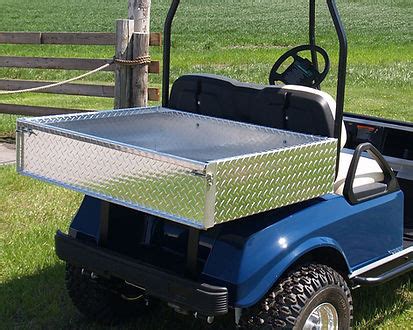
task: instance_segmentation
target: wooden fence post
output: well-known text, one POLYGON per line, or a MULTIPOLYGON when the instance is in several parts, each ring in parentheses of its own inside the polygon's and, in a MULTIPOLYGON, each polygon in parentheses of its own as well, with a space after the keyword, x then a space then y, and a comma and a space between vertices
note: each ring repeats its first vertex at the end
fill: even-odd
MULTIPOLYGON (((128 0, 128 14, 129 18, 134 20, 133 52, 133 58, 135 59, 139 57, 149 55, 149 48, 150 16, 150 10, 151 0, 128 0)), ((138 65, 132 68, 132 82, 131 87, 132 91, 131 104, 132 106, 141 107, 147 106, 148 94, 148 65, 138 65)))
MULTIPOLYGON (((115 74, 115 90, 114 109, 127 108, 131 106, 131 77, 132 75, 131 68, 127 66, 116 65, 115 74)), ((133 49, 131 40, 133 36, 134 22, 133 20, 120 19, 116 21, 116 46, 115 55, 117 59, 131 60, 133 55, 133 49)))
POLYGON ((128 18, 134 20, 135 27, 134 30, 135 32, 144 33, 150 33, 150 14, 151 0, 128 0, 128 18))
MULTIPOLYGON (((147 106, 148 94, 148 64, 138 65, 133 67, 132 74, 132 82, 131 86, 132 90, 131 105, 138 107, 143 107, 147 106)), ((133 33, 133 58, 137 59, 136 58, 149 55, 149 34, 145 33, 133 33)))
MULTIPOLYGON (((135 22, 131 20, 121 20, 116 23, 117 33, 107 32, 0 32, 0 44, 12 44, 83 45, 107 45, 116 46, 116 58, 128 60, 133 60, 133 38, 135 22)), ((132 66, 111 64, 102 71, 109 72, 115 71, 116 85, 116 93, 115 108, 122 108, 146 104, 146 91, 148 100, 160 101, 160 93, 159 88, 147 88, 146 71, 142 74, 138 73, 136 77, 143 77, 143 79, 135 80, 135 86, 132 90, 132 66), (131 103, 131 90, 144 91, 140 94, 136 93, 139 103, 131 103)), ((13 56, 0 56, 0 68, 21 68, 44 69, 75 70, 93 70, 106 64, 113 62, 106 58, 67 58, 45 57, 13 56)), ((102 84, 70 83, 38 90, 37 93, 45 93, 69 95, 76 95, 111 98, 115 98, 115 85, 102 84)), ((61 114, 82 112, 82 109, 71 109, 39 106, 17 105, 0 103, 0 113, 31 116, 61 114)), ((18 90, 36 88, 55 84, 55 81, 45 81, 10 79, 0 79, 0 90, 13 92, 18 90)), ((160 74, 160 61, 152 61, 140 70, 147 69, 148 73, 160 74)), ((149 46, 161 46, 161 33, 149 33, 149 46)), ((137 46, 136 53, 145 55, 145 47, 140 47, 139 43, 147 45, 146 36, 136 36, 137 46)))

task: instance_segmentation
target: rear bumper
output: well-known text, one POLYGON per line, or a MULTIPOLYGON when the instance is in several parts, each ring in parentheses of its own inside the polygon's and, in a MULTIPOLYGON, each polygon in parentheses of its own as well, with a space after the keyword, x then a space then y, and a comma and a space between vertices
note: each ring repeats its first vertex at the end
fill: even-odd
POLYGON ((117 277, 144 288, 149 296, 153 296, 165 301, 176 305, 186 310, 199 313, 208 316, 216 316, 228 313, 228 288, 213 286, 205 283, 201 283, 177 276, 144 264, 132 258, 126 257, 112 251, 85 243, 75 239, 58 231, 55 238, 56 253, 60 259, 77 266, 83 267, 98 274, 117 277))

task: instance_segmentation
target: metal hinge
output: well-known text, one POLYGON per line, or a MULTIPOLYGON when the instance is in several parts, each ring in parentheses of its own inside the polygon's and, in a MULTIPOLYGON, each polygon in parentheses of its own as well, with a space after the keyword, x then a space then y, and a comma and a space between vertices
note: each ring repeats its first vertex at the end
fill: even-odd
POLYGON ((208 173, 204 172, 206 171, 200 171, 194 170, 190 173, 196 176, 199 176, 205 178, 208 185, 208 186, 212 186, 213 184, 213 179, 214 179, 212 174, 208 173))
POLYGON ((26 133, 29 134, 29 137, 34 134, 34 135, 38 135, 30 128, 26 127, 20 127, 16 129, 16 133, 24 133, 22 134, 26 133))

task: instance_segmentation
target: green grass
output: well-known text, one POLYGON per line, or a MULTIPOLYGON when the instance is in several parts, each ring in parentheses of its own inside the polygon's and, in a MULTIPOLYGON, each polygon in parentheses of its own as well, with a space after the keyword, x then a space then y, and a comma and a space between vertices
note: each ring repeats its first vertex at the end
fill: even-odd
MULTIPOLYGON (((12 166, 0 167, 0 328, 99 328, 85 320, 75 311, 64 290, 64 267, 56 258, 53 249, 53 235, 57 228, 66 229, 82 198, 77 194, 17 175, 12 166)), ((282 1, 264 0, 251 1, 243 0, 184 0, 174 25, 172 68, 172 79, 189 72, 213 72, 244 81, 265 83, 274 60, 291 46, 307 42, 307 0, 282 1)), ((346 106, 346 111, 409 121, 413 121, 412 73, 413 69, 413 29, 412 25, 413 7, 411 0, 339 0, 338 4, 347 30, 349 41, 349 61, 346 106)), ((41 0, 31 1, 0 0, 0 31, 113 31, 115 19, 127 17, 126 1, 80 0, 41 0)), ((413 323, 413 283, 405 276, 379 288, 357 290, 354 294, 356 323, 358 328, 409 328, 413 323)), ((54 46, 0 45, 0 55, 109 58, 113 56, 112 47, 86 46, 54 46)), ((88 109, 107 109, 112 107, 112 101, 107 99, 42 94, 27 94, 12 96, 0 96, 0 103, 12 103, 88 109)), ((318 4, 318 43, 328 50, 333 64, 333 68, 322 88, 334 95, 337 58, 336 38, 324 5, 321 0, 318 4)), ((74 76, 79 73, 56 70, 8 69, 0 68, 0 78, 58 80, 74 76)), ((163 320, 154 317, 139 325, 139 329, 168 328, 180 329, 198 327, 197 323, 181 318, 164 307, 160 312, 163 320)), ((169 1, 154 0, 152 6, 152 31, 160 31, 169 1)), ((0 115, 0 135, 14 132, 16 116, 0 115)), ((87 80, 96 83, 109 83, 113 81, 111 73, 100 73, 87 80)), ((153 47, 151 55, 156 59, 161 59, 160 49, 153 47)), ((160 76, 151 76, 151 84, 160 85, 160 76)), ((136 323, 130 322, 125 328, 136 328, 136 323)), ((229 323, 226 319, 221 327, 229 323)))
MULTIPOLYGON (((215 0, 209 1, 187 0, 182 3, 174 24, 172 71, 173 79, 186 72, 208 72, 225 75, 244 81, 266 83, 269 70, 277 57, 291 46, 307 42, 307 0, 283 1, 276 4, 271 0, 250 1, 242 0, 215 0)), ((349 63, 347 85, 346 111, 409 121, 413 121, 411 105, 413 101, 412 85, 413 59, 413 30, 412 26, 413 6, 410 0, 381 1, 365 0, 338 2, 347 31, 349 42, 349 63)), ((48 0, 28 1, 0 0, 2 11, 0 15, 0 30, 25 31, 113 31, 115 19, 126 17, 126 0, 105 2, 97 0, 81 0, 54 1, 48 0)), ((114 55, 112 47, 92 46, 17 45, 0 45, 1 55, 32 56, 90 57, 110 58, 114 55)), ((65 107, 80 107, 86 109, 103 109, 112 107, 111 101, 94 98, 58 97, 45 94, 30 94, 30 95, 10 97, 0 95, 0 102, 51 106, 59 104, 65 107)), ((337 44, 334 31, 324 3, 320 1, 317 5, 318 43, 329 51, 334 68, 322 87, 334 95, 337 58, 337 44)), ((59 80, 76 75, 78 73, 58 70, 15 69, 0 68, 0 78, 23 79, 59 80)), ((159 1, 152 3, 152 31, 161 31, 169 1, 159 1)), ((0 132, 13 132, 15 117, 0 115, 0 132)), ((111 73, 100 73, 87 80, 98 83, 114 81, 111 73)), ((161 59, 160 48, 152 47, 152 56, 156 59, 161 59)), ((160 85, 160 76, 151 76, 151 84, 160 85)))

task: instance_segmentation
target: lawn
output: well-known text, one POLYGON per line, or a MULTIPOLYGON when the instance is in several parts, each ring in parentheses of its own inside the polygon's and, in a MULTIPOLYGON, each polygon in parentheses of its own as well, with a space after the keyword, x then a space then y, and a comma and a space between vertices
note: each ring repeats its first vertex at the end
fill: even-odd
MULTIPOLYGON (((189 72, 208 72, 225 75, 243 81, 266 83, 269 70, 276 59, 291 46, 307 42, 308 0, 281 1, 276 4, 271 0, 250 1, 244 0, 215 0, 209 1, 187 0, 182 2, 174 26, 172 69, 172 79, 189 72)), ((349 62, 346 107, 346 111, 404 120, 413 121, 412 101, 413 33, 411 22, 413 6, 410 0, 343 0, 338 2, 347 31, 349 42, 349 62)), ((126 1, 73 0, 59 1, 46 0, 28 1, 0 0, 2 10, 0 14, 0 31, 114 31, 114 19, 127 17, 126 1), (80 7, 83 15, 78 15, 80 7)), ((114 55, 112 47, 97 46, 13 45, 0 45, 1 55, 27 56, 92 57, 110 58, 114 55)), ((93 109, 106 109, 112 107, 112 101, 106 99, 38 94, 0 96, 0 103, 15 103, 93 109)), ((335 70, 337 59, 337 48, 334 30, 323 1, 317 1, 318 18, 318 43, 329 51, 334 68, 323 85, 323 89, 333 94, 335 90, 335 70)), ((0 78, 57 80, 78 75, 72 71, 0 68, 0 78)), ((152 6, 152 31, 161 31, 169 0, 154 0, 152 6)), ((10 132, 14 130, 15 116, 0 115, 0 132, 10 132)), ((113 81, 112 73, 100 73, 89 79, 95 82, 108 83, 113 81)), ((153 59, 161 59, 160 47, 152 47, 153 59)), ((152 85, 160 85, 160 76, 151 76, 152 85)))
MULTIPOLYGON (((0 328, 99 328, 80 317, 65 294, 63 282, 64 266, 53 254, 53 235, 57 228, 66 228, 81 199, 78 194, 17 175, 13 167, 7 166, 0 169, 0 328)), ((266 83, 269 70, 276 59, 291 46, 306 43, 307 29, 307 1, 241 0, 183 0, 174 27, 172 79, 189 72, 209 72, 226 75, 239 80, 261 83, 266 83)), ((413 69, 413 3, 409 0, 338 0, 349 40, 349 60, 346 111, 409 121, 413 121, 412 73, 413 69)), ((126 17, 127 1, 79 0, 41 0, 31 1, 0 0, 0 31, 113 31, 114 19, 126 17)), ((413 323, 413 282, 404 277, 379 288, 354 291, 356 324, 358 328, 409 328, 413 323)), ((0 45, 0 55, 30 56, 89 57, 109 58, 113 56, 112 47, 90 46, 40 46, 0 45)), ((112 101, 106 99, 40 94, 29 94, 16 96, 0 96, 0 103, 14 103, 90 109, 107 109, 112 107, 112 101)), ((318 5, 318 43, 328 50, 333 64, 333 71, 321 87, 334 95, 337 58, 336 40, 322 0, 318 5)), ((57 80, 77 75, 77 72, 66 72, 58 70, 0 69, 0 78, 57 80)), ((196 323, 182 319, 167 308, 161 310, 162 320, 153 316, 138 328, 181 329, 200 326, 196 323)), ((161 31, 169 0, 152 0, 152 31, 161 31)), ((13 134, 16 116, 0 115, 0 135, 13 134)), ((88 80, 97 83, 110 83, 114 79, 110 73, 100 73, 88 80)), ((160 49, 153 47, 152 58, 161 59, 160 49)), ((160 76, 151 76, 151 84, 160 85, 160 76)), ((135 322, 124 326, 136 329, 135 322)), ((230 321, 224 320, 223 327, 230 321)))

